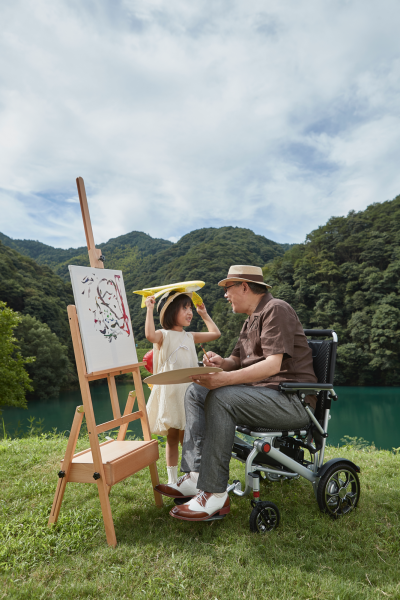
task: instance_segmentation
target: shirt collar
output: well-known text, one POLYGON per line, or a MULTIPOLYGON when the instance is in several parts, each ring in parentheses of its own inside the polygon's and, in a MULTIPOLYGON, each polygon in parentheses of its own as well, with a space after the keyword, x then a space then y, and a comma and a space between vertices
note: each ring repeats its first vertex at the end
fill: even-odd
POLYGON ((258 319, 259 315, 265 307, 269 301, 273 299, 272 293, 268 292, 267 293, 263 295, 254 312, 247 318, 248 328, 252 326, 254 322, 258 319))
POLYGON ((272 293, 268 292, 262 296, 260 301, 255 310, 252 314, 251 317, 257 315, 264 309, 266 305, 273 298, 272 293))

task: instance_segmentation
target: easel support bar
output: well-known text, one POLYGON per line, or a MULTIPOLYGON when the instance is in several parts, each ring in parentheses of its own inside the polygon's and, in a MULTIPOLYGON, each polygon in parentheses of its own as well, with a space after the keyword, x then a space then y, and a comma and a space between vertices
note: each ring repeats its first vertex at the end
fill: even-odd
POLYGON ((111 421, 103 423, 103 424, 96 426, 96 433, 98 434, 108 430, 113 429, 127 423, 134 421, 143 417, 142 411, 138 411, 111 421))
POLYGON ((93 381, 99 379, 106 378, 109 376, 114 376, 127 373, 132 372, 135 367, 139 367, 144 366, 143 362, 139 363, 133 364, 121 368, 121 367, 99 371, 98 372, 86 373, 85 376, 88 381, 93 381))

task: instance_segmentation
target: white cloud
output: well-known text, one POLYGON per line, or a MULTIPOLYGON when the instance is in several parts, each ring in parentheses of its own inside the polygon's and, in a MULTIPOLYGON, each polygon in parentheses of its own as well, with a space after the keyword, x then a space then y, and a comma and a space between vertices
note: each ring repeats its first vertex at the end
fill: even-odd
POLYGON ((247 227, 278 241, 301 241, 310 230, 335 215, 393 197, 400 192, 400 176, 397 157, 400 140, 400 45, 396 18, 398 2, 387 0, 384 11, 380 2, 299 0, 295 3, 219 0, 191 3, 181 0, 129 0, 97 2, 18 0, 0 6, 0 18, 7 26, 0 41, 0 183, 1 231, 15 238, 29 237, 63 247, 86 244, 74 182, 79 174, 85 181, 97 243, 135 229, 173 240, 198 227, 232 225, 247 227))

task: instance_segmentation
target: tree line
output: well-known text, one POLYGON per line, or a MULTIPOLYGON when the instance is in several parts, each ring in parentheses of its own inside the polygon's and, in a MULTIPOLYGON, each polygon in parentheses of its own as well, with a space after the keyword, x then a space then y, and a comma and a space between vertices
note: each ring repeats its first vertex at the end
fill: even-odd
MULTIPOLYGON (((186 234, 175 244, 165 240, 154 239, 142 232, 132 232, 99 245, 106 257, 105 267, 123 270, 125 284, 135 337, 139 347, 146 348, 148 344, 144 337, 145 310, 140 308, 140 298, 130 292, 136 289, 186 280, 203 280, 207 284, 200 292, 211 315, 223 333, 222 338, 205 346, 223 355, 229 354, 235 344, 245 316, 233 314, 216 282, 225 277, 231 264, 250 264, 262 266, 265 280, 272 286, 272 295, 288 302, 293 306, 305 328, 334 328, 339 336, 338 363, 336 383, 352 385, 400 385, 400 309, 398 276, 400 264, 400 195, 393 200, 370 205, 365 211, 351 212, 345 217, 332 217, 326 224, 311 232, 303 243, 292 246, 276 243, 247 229, 235 227, 205 228, 186 234)), ((69 264, 88 264, 86 248, 63 250, 29 240, 14 240, 0 234, 0 255, 3 267, 0 275, 0 320, 5 317, 10 328, 9 308, 19 314, 11 329, 15 356, 19 353, 31 381, 25 389, 26 393, 44 397, 57 395, 60 388, 77 386, 76 372, 65 306, 74 302, 67 268, 69 264)), ((191 328, 198 330, 204 325, 196 314, 191 328)))

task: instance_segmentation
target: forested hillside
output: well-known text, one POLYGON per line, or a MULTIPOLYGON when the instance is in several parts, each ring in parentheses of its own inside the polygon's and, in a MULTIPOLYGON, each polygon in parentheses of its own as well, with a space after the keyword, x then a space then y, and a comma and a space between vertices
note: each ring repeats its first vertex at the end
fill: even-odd
POLYGON ((339 336, 338 374, 336 382, 357 385, 400 385, 400 227, 400 195, 393 200, 370 205, 364 212, 349 212, 348 217, 333 217, 323 226, 310 233, 303 244, 297 245, 264 268, 265 281, 273 285, 273 295, 289 302, 296 310, 304 327, 317 328, 334 328, 339 336))
MULTIPOLYGON (((206 346, 226 356, 232 349, 245 317, 233 314, 223 297, 223 290, 215 284, 226 275, 230 264, 250 264, 263 266, 265 280, 273 286, 272 294, 289 302, 296 310, 304 327, 334 328, 339 336, 337 383, 356 385, 400 385, 400 283, 400 196, 391 201, 371 205, 365 211, 349 213, 348 217, 333 217, 323 226, 310 233, 304 243, 292 247, 274 242, 247 229, 229 227, 201 229, 187 234, 176 243, 154 239, 140 232, 132 232, 99 245, 105 256, 105 267, 122 269, 136 340, 143 345, 145 310, 140 308, 140 297, 132 294, 133 290, 180 281, 198 279, 205 281, 206 285, 200 292, 210 312, 223 333, 221 339, 206 346)), ((3 242, 33 256, 45 266, 41 267, 37 263, 0 243, 3 268, 0 273, 0 300, 4 300, 14 309, 30 315, 47 324, 72 353, 65 306, 73 301, 67 268, 68 264, 88 264, 86 248, 63 250, 25 240, 15 240, 2 236, 3 242), (48 266, 63 277, 63 282, 48 266)), ((200 329, 203 323, 196 314, 192 328, 200 329)))
MULTIPOLYGON (((171 247, 143 260, 140 270, 124 271, 125 284, 127 291, 140 289, 147 287, 188 280, 203 280, 206 284, 200 293, 210 313, 220 309, 219 303, 227 304, 223 298, 223 290, 215 284, 225 277, 231 264, 250 264, 262 266, 275 257, 284 255, 285 247, 247 229, 232 227, 223 227, 221 228, 205 228, 194 231, 184 236, 171 247)), ((140 308, 141 297, 128 293, 128 301, 130 306, 133 328, 138 339, 144 339, 144 330, 145 310, 140 308)), ((202 328, 203 323, 196 313, 192 328, 202 328)), ((243 318, 239 317, 241 323, 243 318)))
POLYGON ((10 308, 25 315, 30 315, 47 324, 50 328, 65 344, 69 343, 69 326, 66 311, 66 306, 74 302, 71 285, 63 281, 47 266, 40 266, 33 260, 7 247, 0 242, 0 259, 1 263, 0 276, 0 300, 6 302, 10 308))
MULTIPOLYGON (((230 227, 206 228, 191 232, 183 237, 175 244, 165 240, 152 238, 148 235, 140 232, 133 232, 113 239, 104 244, 98 244, 105 257, 105 268, 122 269, 136 339, 140 342, 144 337, 144 327, 145 311, 140 309, 140 296, 133 295, 131 291, 154 285, 162 285, 177 281, 199 279, 206 282, 202 294, 211 313, 217 300, 223 296, 221 289, 214 284, 225 276, 231 264, 253 264, 261 266, 277 256, 281 256, 290 245, 276 243, 247 229, 230 227)), ((89 265, 87 248, 61 250, 30 240, 13 240, 1 234, 3 243, 33 258, 40 264, 50 266, 65 281, 69 283, 68 264, 89 265)), ((202 323, 196 316, 194 327, 201 327, 202 323)))
POLYGON ((0 243, 0 259, 2 267, 0 271, 0 301, 6 302, 9 308, 22 314, 22 321, 15 331, 23 357, 34 357, 35 361, 26 367, 33 380, 34 395, 44 397, 57 394, 60 388, 77 384, 73 352, 66 310, 67 305, 73 303, 72 286, 64 282, 48 267, 39 266, 35 261, 0 243))
MULTIPOLYGON (((105 243, 97 245, 107 257, 107 267, 124 270, 135 269, 138 265, 138 260, 144 257, 150 256, 173 245, 171 241, 160 239, 155 239, 144 233, 135 231, 110 240, 105 243)), ((41 266, 47 265, 65 281, 71 283, 68 269, 69 264, 89 266, 87 247, 63 249, 50 246, 37 241, 29 240, 14 240, 0 233, 0 240, 3 244, 36 261, 41 266)))
MULTIPOLYGON (((76 383, 73 354, 66 309, 67 305, 74 302, 69 278, 68 264, 88 265, 87 248, 61 250, 32 240, 14 240, 0 233, 0 253, 3 265, 0 275, 0 300, 7 302, 8 306, 24 315, 24 320, 16 331, 23 356, 36 356, 36 361, 27 367, 35 385, 34 395, 46 396, 47 391, 56 394, 59 387, 76 383)), ((204 279, 207 283, 204 296, 211 313, 215 308, 217 299, 222 296, 221 289, 214 284, 225 275, 232 261, 257 264, 261 266, 276 256, 282 255, 288 246, 277 244, 248 230, 226 227, 228 228, 199 230, 185 236, 176 244, 160 239, 154 239, 142 232, 132 232, 98 245, 106 257, 105 266, 123 271, 136 340, 140 343, 144 336, 144 325, 145 311, 140 308, 140 298, 132 294, 132 290, 155 284, 159 285, 185 279, 204 279)), ((241 315, 227 323, 225 340, 231 339, 243 320, 241 315)), ((202 323, 197 316, 193 327, 201 327, 202 323)))

